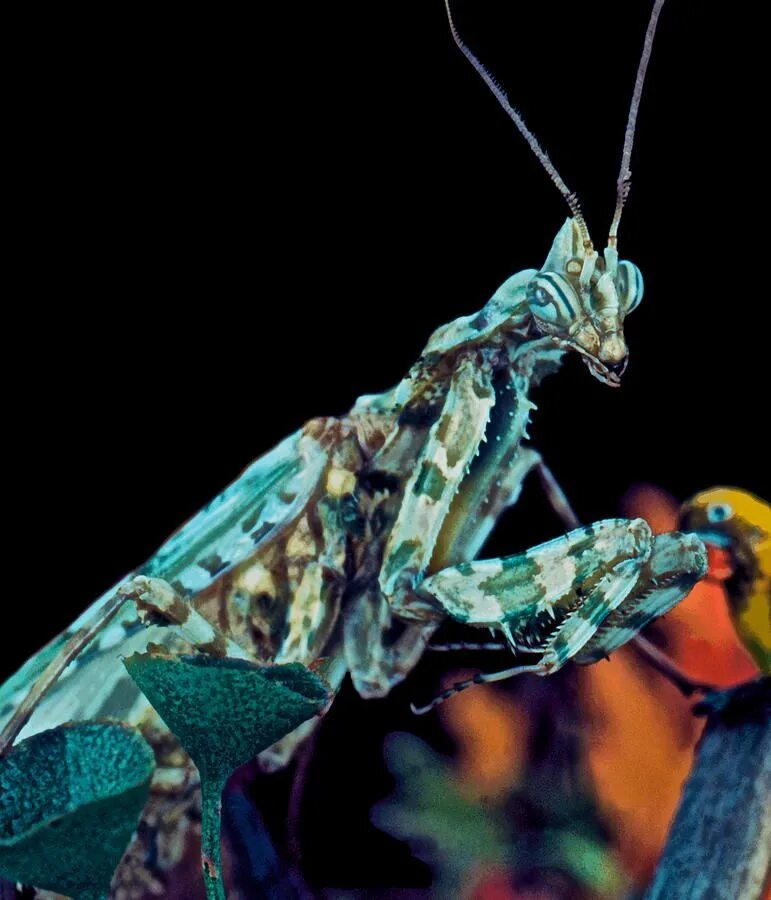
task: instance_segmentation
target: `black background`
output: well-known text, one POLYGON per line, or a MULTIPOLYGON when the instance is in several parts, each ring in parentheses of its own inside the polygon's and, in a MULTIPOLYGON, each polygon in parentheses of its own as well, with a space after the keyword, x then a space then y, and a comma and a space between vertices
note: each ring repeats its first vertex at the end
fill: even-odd
MULTIPOLYGON (((5 330, 8 356, 17 353, 6 382, 10 487, 22 487, 4 602, 19 624, 4 631, 2 670, 9 673, 98 594, 151 553, 171 531, 238 474, 247 463, 313 415, 344 413, 357 395, 387 388, 403 375, 436 325, 479 309, 508 274, 541 264, 567 209, 509 121, 450 40, 440 0, 264 6, 256 18, 227 10, 49 12, 19 31, 20 61, 11 84, 15 118, 6 138, 17 162, 9 173, 20 197, 10 249, 20 272, 5 330)), ((632 192, 620 230, 620 253, 638 263, 646 279, 646 299, 626 325, 632 360, 620 391, 604 388, 574 359, 540 389, 532 436, 586 521, 616 514, 624 491, 639 480, 660 484, 681 498, 716 483, 735 483, 767 496, 768 337, 759 320, 768 305, 766 231, 750 221, 768 205, 760 133, 766 86, 749 6, 671 0, 663 12, 639 120, 632 192)), ((457 24, 506 89, 583 203, 596 244, 603 245, 612 210, 626 114, 650 6, 649 2, 522 3, 478 0, 457 4, 457 24)), ((394 727, 429 733, 431 726, 406 712, 408 699, 430 695, 442 666, 432 662, 388 700, 364 704, 346 691, 324 729, 309 788, 308 865, 316 882, 343 885, 418 883, 426 874, 395 844, 367 826, 367 808, 388 790, 379 744, 394 727)), ((532 485, 497 535, 491 552, 514 552, 560 531, 532 485)))

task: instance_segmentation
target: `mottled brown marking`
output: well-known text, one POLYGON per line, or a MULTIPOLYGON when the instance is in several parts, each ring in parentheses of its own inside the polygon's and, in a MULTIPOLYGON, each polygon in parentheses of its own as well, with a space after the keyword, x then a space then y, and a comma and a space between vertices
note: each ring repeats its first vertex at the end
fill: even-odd
POLYGON ((357 440, 365 458, 369 458, 383 446, 394 425, 394 416, 379 414, 358 414, 351 417, 351 422, 356 431, 357 440))
POLYGON ((219 630, 225 634, 229 634, 230 630, 230 618, 229 611, 230 605, 229 601, 233 586, 233 578, 232 573, 228 573, 220 582, 217 586, 218 590, 218 614, 219 630))
POLYGON ((211 641, 204 643, 198 645, 198 649, 202 652, 217 657, 223 657, 227 656, 227 649, 225 639, 223 635, 218 635, 211 641))
POLYGON ((146 613, 151 618, 155 620, 159 619, 163 622, 178 624, 183 624, 188 620, 190 613, 189 607, 181 598, 175 595, 169 604, 163 607, 159 607, 142 595, 138 594, 133 598, 138 611, 146 613))
POLYGON ((447 447, 450 430, 452 423, 452 416, 447 415, 440 418, 436 434, 438 440, 447 447))
POLYGON ((197 564, 206 571, 213 577, 226 568, 228 563, 221 558, 216 552, 199 560, 197 564))
POLYGON ((303 432, 317 441, 323 449, 328 449, 342 442, 351 432, 350 427, 340 419, 332 417, 319 417, 308 421, 303 428, 303 432))

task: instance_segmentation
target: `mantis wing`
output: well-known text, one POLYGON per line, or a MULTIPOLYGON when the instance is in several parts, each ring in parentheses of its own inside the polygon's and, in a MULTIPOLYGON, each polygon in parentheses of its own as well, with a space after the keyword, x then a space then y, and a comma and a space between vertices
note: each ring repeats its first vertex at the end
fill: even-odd
MULTIPOLYGON (((212 584, 214 580, 261 549, 301 514, 320 484, 329 454, 314 438, 299 430, 249 466, 234 482, 170 537, 138 573, 170 581, 182 596, 191 596, 212 584)), ((173 647, 182 643, 170 629, 159 626, 144 627, 139 621, 133 604, 128 601, 115 619, 84 648, 45 697, 20 735, 26 736, 69 720, 109 716, 131 721, 141 717, 148 705, 126 673, 119 656, 144 648, 151 641, 173 647)), ((117 590, 131 581, 132 573, 100 597, 66 630, 35 655, 0 687, 0 728, 6 722, 42 672, 76 631, 100 613, 100 609, 113 598, 117 590)))

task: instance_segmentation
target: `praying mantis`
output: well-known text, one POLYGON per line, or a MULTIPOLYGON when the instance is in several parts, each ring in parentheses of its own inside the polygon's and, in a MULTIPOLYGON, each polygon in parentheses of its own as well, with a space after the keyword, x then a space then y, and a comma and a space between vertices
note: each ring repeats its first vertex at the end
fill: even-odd
POLYGON ((414 668, 439 624, 448 616, 469 626, 501 632, 514 654, 530 654, 530 660, 475 680, 494 680, 524 672, 548 675, 569 661, 592 662, 634 637, 645 624, 680 600, 704 572, 704 550, 698 538, 676 534, 654 539, 644 521, 609 520, 572 529, 567 535, 512 557, 476 562, 477 555, 502 511, 515 503, 527 474, 537 472, 555 509, 569 527, 578 525, 565 497, 537 451, 524 443, 531 411, 530 388, 575 353, 598 381, 617 388, 629 360, 622 323, 643 299, 640 269, 617 254, 619 222, 631 181, 630 161, 638 107, 662 0, 656 0, 649 25, 626 130, 615 212, 603 254, 597 254, 577 199, 505 95, 458 34, 448 3, 446 9, 453 39, 500 102, 567 203, 570 213, 541 268, 526 270, 508 278, 482 310, 438 328, 410 373, 391 392, 361 397, 346 417, 315 419, 256 462, 238 480, 181 529, 145 565, 96 602, 72 628, 4 686, 0 714, 12 719, 2 738, 6 748, 30 717, 51 724, 50 706, 69 716, 138 715, 130 706, 117 712, 105 699, 116 691, 113 676, 89 674, 89 666, 156 636, 219 654, 308 663, 322 655, 332 655, 335 682, 348 670, 362 697, 384 696, 414 668), (151 626, 135 632, 139 619, 151 626))
MULTIPOLYGON (((654 538, 643 521, 606 520, 579 528, 565 497, 537 450, 525 443, 532 406, 528 391, 572 353, 583 359, 590 374, 609 387, 620 385, 627 359, 623 322, 642 300, 642 277, 636 265, 618 258, 618 228, 629 185, 629 165, 637 111, 653 35, 663 0, 656 0, 625 139, 616 211, 602 255, 595 250, 580 206, 530 132, 460 38, 447 8, 453 36, 509 113, 568 204, 570 216, 557 235, 542 266, 510 277, 482 310, 438 328, 410 373, 393 390, 360 398, 347 416, 312 420, 251 466, 236 482, 174 535, 150 561, 102 597, 62 636, 8 681, 0 693, 0 721, 6 719, 0 753, 21 736, 64 720, 112 715, 133 723, 142 721, 148 706, 138 691, 115 690, 123 674, 117 657, 150 641, 231 656, 309 663, 323 655, 331 658, 330 680, 337 684, 348 672, 362 697, 381 697, 409 675, 445 618, 502 634, 516 656, 527 660, 477 680, 494 680, 527 671, 546 676, 571 660, 587 664, 614 650, 682 598, 705 570, 704 550, 698 539, 680 533, 654 538), (476 558, 500 514, 515 503, 529 473, 537 474, 570 533, 516 555, 481 562, 476 558)), ((266 756, 266 766, 285 763, 302 734, 266 756)))

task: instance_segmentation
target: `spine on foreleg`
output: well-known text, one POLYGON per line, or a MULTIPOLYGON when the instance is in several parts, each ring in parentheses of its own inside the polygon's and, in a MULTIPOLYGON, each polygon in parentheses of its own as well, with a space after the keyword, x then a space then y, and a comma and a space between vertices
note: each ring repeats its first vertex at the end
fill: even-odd
POLYGON ((440 416, 432 426, 416 467, 406 484, 401 506, 386 547, 379 584, 395 612, 405 618, 423 620, 430 611, 415 607, 412 589, 426 570, 444 518, 466 472, 466 467, 482 440, 495 399, 489 370, 470 356, 459 362, 440 416))

